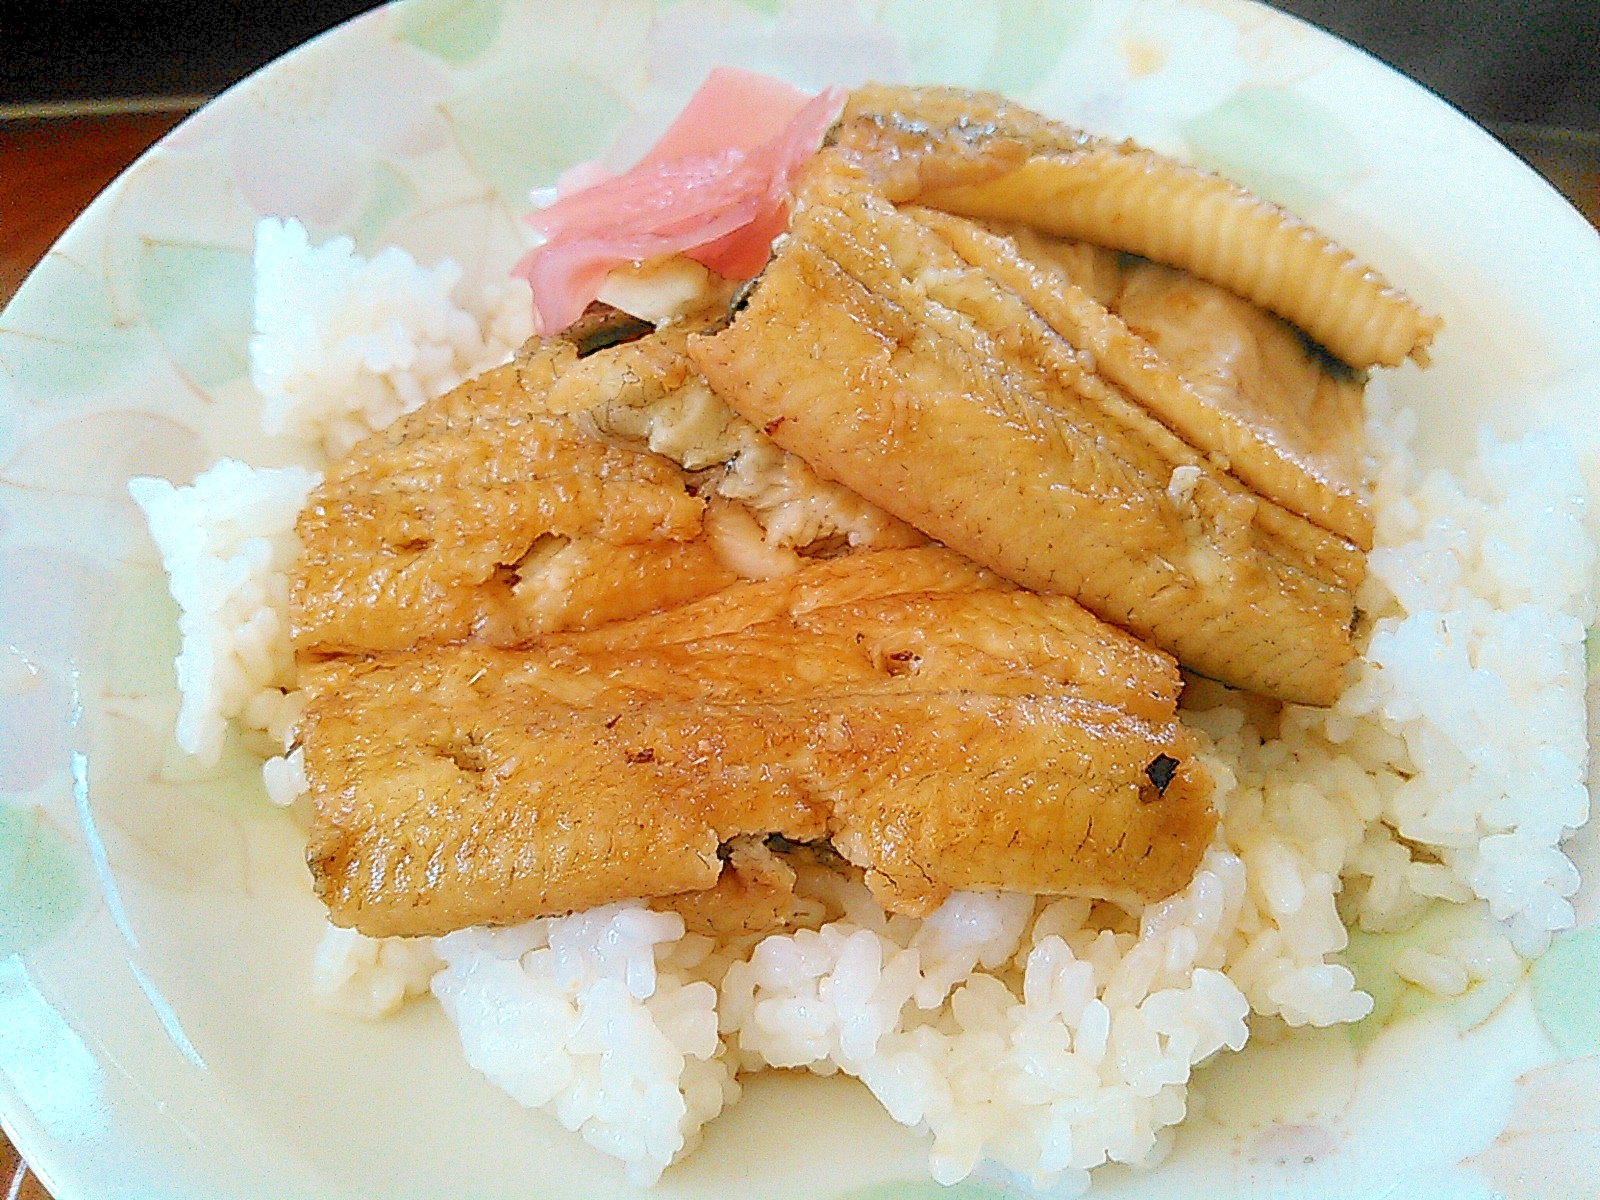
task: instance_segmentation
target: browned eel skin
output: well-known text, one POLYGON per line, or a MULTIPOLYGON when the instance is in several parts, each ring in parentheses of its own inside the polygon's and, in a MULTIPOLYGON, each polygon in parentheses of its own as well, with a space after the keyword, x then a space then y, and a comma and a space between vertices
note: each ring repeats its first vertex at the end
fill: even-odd
POLYGON ((761 544, 769 514, 781 512, 783 543, 758 552, 780 570, 798 566, 797 550, 815 554, 841 541, 836 519, 876 546, 917 544, 924 538, 774 445, 713 395, 684 352, 688 334, 725 318, 725 303, 658 332, 614 312, 593 312, 560 338, 528 342, 513 362, 469 381, 359 444, 330 468, 296 524, 303 551, 292 573, 291 624, 296 653, 310 658, 469 640, 511 646, 548 631, 582 628, 671 606, 715 591, 749 569, 749 543, 761 544))
POLYGON ((924 209, 910 210, 962 254, 1023 297, 1055 331, 1091 356, 1095 369, 1211 461, 1257 493, 1365 550, 1371 548, 1373 527, 1364 444, 1363 379, 1319 356, 1289 324, 1258 307, 1188 273, 1091 245, 1044 238, 1026 228, 1008 227, 1003 240, 967 220, 924 209))
POLYGON ((1127 902, 1159 900, 1187 883, 1214 829, 1210 781, 1174 711, 1180 680, 1171 659, 1100 623, 1070 600, 1017 590, 933 547, 817 561, 787 580, 740 584, 677 613, 549 638, 522 652, 462 646, 324 663, 306 670, 305 765, 317 803, 307 857, 333 920, 374 936, 435 934, 473 924, 503 924, 632 897, 660 897, 713 889, 724 869, 718 848, 773 834, 801 843, 829 839, 891 911, 926 914, 955 888, 1097 895, 1127 902))
POLYGON ((660 398, 683 386, 696 374, 682 352, 687 328, 584 355, 588 333, 528 345, 513 362, 468 382, 359 444, 330 468, 296 524, 303 552, 292 575, 291 620, 295 651, 303 656, 380 651, 465 640, 511 645, 548 630, 585 627, 679 603, 716 590, 736 578, 704 535, 705 506, 677 465, 636 445, 608 437, 567 407, 563 396, 577 392, 591 405, 660 398))
POLYGON ((1129 143, 1101 139, 1027 111, 994 95, 952 89, 866 86, 853 93, 835 141, 870 163, 890 200, 922 204, 969 217, 1026 224, 1046 233, 1130 252, 1179 268, 1236 293, 1289 321, 1353 368, 1397 365, 1408 356, 1422 364, 1439 323, 1376 272, 1295 216, 1229 181, 1129 143))
POLYGON ((1363 558, 1357 546, 1251 490, 1151 414, 1145 404, 1098 370, 1096 356, 1057 327, 1051 284, 1004 239, 970 225, 953 234, 946 219, 898 209, 872 186, 853 154, 837 146, 814 158, 799 188, 790 232, 748 300, 726 331, 690 339, 690 352, 717 393, 779 444, 922 531, 1026 587, 1075 596, 1102 618, 1152 640, 1201 673, 1280 699, 1328 705, 1341 691, 1363 558))

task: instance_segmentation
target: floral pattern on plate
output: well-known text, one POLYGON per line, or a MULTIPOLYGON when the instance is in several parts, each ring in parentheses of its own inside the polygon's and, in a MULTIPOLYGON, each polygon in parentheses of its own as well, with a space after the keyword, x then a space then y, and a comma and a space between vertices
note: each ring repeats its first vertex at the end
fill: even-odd
MULTIPOLYGON (((310 1008, 306 976, 320 918, 299 859, 301 831, 263 801, 250 757, 235 746, 212 771, 198 772, 171 745, 173 610, 123 483, 133 473, 186 479, 224 453, 277 464, 296 452, 262 436, 247 371, 251 231, 259 215, 298 215, 319 238, 348 233, 364 251, 398 243, 424 263, 456 258, 471 289, 498 284, 523 247, 527 192, 592 155, 621 164, 644 148, 714 63, 742 64, 812 86, 877 78, 994 88, 1105 133, 1132 137, 1231 174, 1318 220, 1448 317, 1433 373, 1403 372, 1395 384, 1437 418, 1432 453, 1448 456, 1455 426, 1559 420, 1594 462, 1600 257, 1592 232, 1536 179, 1453 112, 1346 47, 1266 9, 1234 0, 657 0, 405 0, 324 35, 207 106, 119 179, 62 240, 0 318, 0 909, 0 1111, 58 1196, 516 1195, 531 1177, 551 1197, 614 1195, 618 1170, 469 1073, 443 1020, 425 1004, 382 1026, 356 1026, 310 1008), (1454 187, 1492 188, 1505 223, 1454 187)), ((1100 1196, 1549 1196, 1595 1174, 1600 1088, 1600 943, 1588 884, 1579 921, 1518 986, 1432 1004, 1388 967, 1408 935, 1358 941, 1351 956, 1381 1003, 1364 1026, 1256 1042, 1197 1077, 1195 1111, 1168 1161, 1154 1173, 1101 1172, 1100 1196)), ((709 1130, 705 1149, 665 1179, 661 1194, 988 1200, 1018 1186, 994 1177, 942 1191, 922 1182, 922 1145, 846 1081, 765 1079, 709 1130)), ((1580 867, 1600 869, 1598 838, 1587 830, 1573 842, 1580 867)))

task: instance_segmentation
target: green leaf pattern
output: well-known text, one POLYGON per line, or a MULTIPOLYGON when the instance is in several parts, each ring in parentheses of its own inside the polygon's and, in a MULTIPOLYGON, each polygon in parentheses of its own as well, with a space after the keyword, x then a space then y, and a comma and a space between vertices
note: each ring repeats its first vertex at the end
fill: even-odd
POLYGON ((558 68, 549 72, 500 73, 444 107, 469 164, 516 210, 526 209, 529 189, 554 183, 563 170, 603 151, 628 111, 614 94, 585 74, 558 68))
POLYGON ((1015 96, 1027 95, 1046 79, 1063 53, 1088 25, 1092 0, 1000 0, 994 47, 983 77, 984 86, 1015 96))
POLYGON ((14 954, 29 954, 66 934, 92 895, 84 865, 65 837, 51 825, 41 810, 0 801, 0 958, 14 954))
POLYGON ((0 373, 6 374, 28 402, 45 407, 78 407, 88 404, 127 373, 129 361, 148 347, 147 332, 118 321, 113 315, 104 279, 78 260, 59 253, 47 256, 0 318, 0 373))
POLYGON ((1307 211, 1360 181, 1365 169, 1360 149, 1349 131, 1336 116, 1285 86, 1254 86, 1242 88, 1211 110, 1184 122, 1183 134, 1199 162, 1294 210, 1307 211))
POLYGON ((1600 1055, 1600 928, 1588 927, 1557 939, 1547 952, 1532 965, 1531 982, 1536 1010, 1545 1029, 1558 1051, 1565 1057, 1600 1055))
POLYGON ((394 16, 396 31, 400 39, 453 64, 468 63, 493 45, 499 32, 505 0, 408 0, 396 8, 394 16))
POLYGON ((203 389, 217 389, 247 373, 247 350, 252 328, 252 268, 250 255, 228 247, 153 240, 142 245, 136 288, 143 314, 170 357, 184 375, 203 389))
MULTIPOLYGON (((234 197, 231 209, 206 198, 228 192, 225 124, 214 111, 158 154, 162 198, 196 211, 193 223, 151 209, 134 231, 118 230, 114 249, 106 213, 82 222, 0 318, 0 441, 15 440, 17 423, 36 423, 33 414, 188 410, 196 446, 202 444, 206 405, 245 396, 251 307, 249 241, 255 213, 234 197), (156 377, 145 368, 163 358, 194 395, 129 396, 129 380, 156 377), (187 198, 173 183, 196 172, 205 183, 187 198)), ((404 0, 381 14, 389 48, 448 75, 454 91, 437 108, 449 130, 448 144, 364 150, 354 198, 337 226, 370 253, 398 230, 429 230, 447 213, 469 213, 486 228, 509 229, 532 188, 552 183, 566 167, 604 152, 621 129, 650 108, 650 25, 674 0, 631 0, 592 8, 635 34, 610 46, 620 59, 508 45, 558 8, 548 0, 404 0)), ((912 77, 1072 100, 1072 81, 1057 73, 1063 59, 1104 34, 1105 12, 1136 12, 1114 0, 865 0, 851 8, 895 40, 912 77)), ((1294 208, 1315 207, 1360 184, 1370 169, 1350 128, 1279 73, 1248 75, 1242 85, 1165 131, 1201 161, 1294 208)), ((1443 1014, 1457 1030, 1478 1030, 1505 1008, 1530 1001, 1554 1054, 1569 1059, 1600 1054, 1600 929, 1584 927, 1558 940, 1520 986, 1479 986, 1452 1002, 1437 1001, 1398 981, 1391 964, 1400 950, 1449 933, 1431 919, 1405 935, 1353 935, 1347 960, 1379 1004, 1373 1017, 1350 1035, 1361 1052, 1407 1017, 1443 1014)), ((167 745, 142 744, 117 800, 130 828, 190 826, 120 881, 126 891, 244 890, 249 867, 242 840, 205 869, 175 882, 159 861, 164 851, 203 854, 214 829, 251 824, 262 803, 253 761, 235 745, 218 771, 201 777, 167 745)), ((35 955, 62 942, 96 899, 84 852, 63 830, 60 807, 0 795, 0 955, 35 955)), ((152 575, 135 573, 116 620, 103 682, 120 701, 170 692, 173 607, 152 575)), ((741 30, 776 28, 800 14, 815 27, 846 0, 724 0, 741 30)), ((845 1193, 836 1200, 1006 1200, 1013 1192, 971 1180, 948 1190, 926 1182, 883 1183, 845 1193)), ((1241 8, 1228 2, 1185 6, 1186 19, 1234 20, 1241 8)), ((14 490, 0 494, 0 547, 25 502, 14 490)), ((733 61, 755 42, 720 47, 718 26, 708 22, 705 36, 733 61)), ((38 443, 65 460, 73 448, 60 438, 38 443)), ((1600 671, 1600 652, 1589 638, 1589 670, 1600 671)), ((1154 4, 1144 6, 1140 37, 1148 36, 1154 4)), ((29 467, 48 476, 49 460, 29 467)))

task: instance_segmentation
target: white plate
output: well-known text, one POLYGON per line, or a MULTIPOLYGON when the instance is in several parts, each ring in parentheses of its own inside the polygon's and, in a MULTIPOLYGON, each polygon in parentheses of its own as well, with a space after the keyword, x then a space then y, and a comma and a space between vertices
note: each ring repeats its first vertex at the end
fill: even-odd
MULTIPOLYGON (((172 748, 174 613, 123 484, 135 472, 185 479, 223 453, 268 459, 245 370, 251 229, 259 213, 300 215, 319 238, 346 231, 366 250, 396 241, 426 263, 448 254, 485 279, 512 258, 526 191, 584 156, 638 151, 715 62, 739 63, 814 86, 879 78, 988 86, 1104 133, 1126 135, 1238 176, 1322 225, 1447 319, 1430 371, 1400 370, 1393 385, 1425 412, 1427 451, 1442 463, 1467 449, 1475 426, 1566 425, 1590 466, 1600 445, 1600 239, 1553 191, 1460 115, 1358 52, 1267 10, 1232 0, 862 0, 630 0, 415 0, 355 21, 289 55, 208 106, 121 177, 69 231, 0 319, 0 1108, 7 1128, 60 1200, 116 1197, 594 1197, 622 1191, 620 1169, 471 1073, 431 1002, 375 1026, 322 1014, 308 1003, 308 965, 319 924, 293 823, 262 800, 254 763, 236 753, 214 772, 198 772, 172 748)), ((1388 993, 1369 1023, 1250 1049, 1200 1072, 1196 1114, 1159 1171, 1099 1175, 1103 1196, 1558 1196, 1600 1177, 1600 944, 1592 886, 1579 895, 1580 923, 1507 999, 1434 1008, 1388 993)), ((997 1194, 987 1184, 940 1191, 924 1180, 924 1147, 849 1081, 759 1079, 688 1164, 667 1173, 658 1195, 953 1197, 997 1194)), ((1592 875, 1600 860, 1594 835, 1580 835, 1575 854, 1592 875)))

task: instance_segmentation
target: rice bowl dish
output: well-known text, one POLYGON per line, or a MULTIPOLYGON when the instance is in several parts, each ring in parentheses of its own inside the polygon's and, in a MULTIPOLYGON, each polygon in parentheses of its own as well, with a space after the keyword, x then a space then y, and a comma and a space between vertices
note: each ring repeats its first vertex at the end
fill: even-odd
MULTIPOLYGON (((1358 605, 1371 621, 1357 679, 1333 708, 1266 710, 1191 678, 1181 717, 1204 740, 1222 832, 1186 890, 1135 915, 1080 900, 960 892, 926 919, 886 915, 864 888, 803 871, 796 888, 815 926, 731 948, 688 930, 679 917, 627 903, 507 929, 463 931, 424 944, 330 930, 315 957, 320 1003, 375 1017, 429 991, 456 1027, 465 1059, 524 1105, 541 1108, 648 1184, 694 1146, 702 1126, 738 1098, 742 1074, 773 1067, 858 1077, 896 1121, 926 1131, 933 1177, 950 1184, 974 1172, 1078 1192, 1106 1161, 1152 1166, 1170 1152, 1196 1066, 1239 1049, 1263 1028, 1325 1028, 1363 1020, 1375 1004, 1344 956, 1348 935, 1412 930, 1446 903, 1464 915, 1393 959, 1393 977, 1431 997, 1509 995, 1553 936, 1573 924, 1577 875, 1561 844, 1587 817, 1583 644, 1593 563, 1577 457, 1558 433, 1479 437, 1472 460, 1429 474, 1412 457, 1416 417, 1377 386, 1368 392, 1368 444, 1378 452, 1376 545, 1358 605)), ((301 440, 300 468, 252 468, 232 459, 200 475, 193 489, 136 485, 182 609, 180 746, 200 755, 221 753, 225 719, 257 740, 267 796, 294 811, 305 767, 283 740, 299 714, 281 638, 293 514, 315 483, 317 466, 361 436, 509 354, 528 333, 516 292, 467 294, 450 263, 315 241, 294 223, 263 222, 257 229, 254 379, 275 436, 301 440), (305 280, 337 281, 318 297, 305 280)))
MULTIPOLYGON (((630 1182, 648 1184, 697 1142, 700 1127, 739 1095, 739 1074, 775 1067, 860 1077, 897 1121, 932 1132, 931 1170, 941 1184, 960 1182, 986 1158, 1038 1186, 1088 1188, 1088 1171, 1108 1161, 1153 1166, 1185 1110, 1189 1071, 1224 1048, 1243 1049, 1250 1013, 1295 1027, 1358 1022, 1373 1006, 1337 955, 1347 945, 1346 920, 1372 932, 1407 928, 1435 901, 1486 903, 1489 919, 1470 932, 1402 956, 1396 974, 1444 997, 1478 984, 1508 984, 1573 918, 1569 900, 1579 881, 1559 842, 1588 818, 1581 651, 1595 551, 1584 531, 1585 492, 1571 452, 1557 435, 1500 444, 1486 434, 1462 476, 1419 477, 1408 456, 1408 413, 1371 402, 1369 440, 1379 457, 1373 568, 1357 609, 1372 628, 1356 679, 1330 710, 1288 705, 1275 714, 1217 684, 1190 679, 1186 722, 1207 734, 1223 832, 1184 891, 1140 909, 1098 907, 1095 899, 958 891, 924 920, 885 912, 864 889, 817 866, 795 884, 812 927, 742 939, 687 933, 683 917, 629 900, 504 928, 467 928, 430 941, 331 928, 318 955, 318 988, 329 1004, 377 1016, 427 988, 459 1028, 467 1060, 528 1106, 541 1108, 628 1167, 630 1182)), ((510 352, 484 331, 515 329, 514 298, 475 313, 452 306, 453 263, 423 269, 393 248, 365 262, 347 241, 313 247, 295 221, 258 226, 252 370, 269 433, 292 433, 334 454, 510 352)), ((289 663, 289 572, 301 551, 289 514, 308 503, 318 477, 296 468, 257 471, 227 459, 184 490, 159 480, 133 479, 183 613, 178 745, 214 761, 227 717, 275 738, 285 750, 263 768, 269 797, 289 807, 309 788, 294 716, 305 707, 289 663)), ((686 439, 683 461, 715 459, 700 442, 651 427, 651 447, 686 439)))

